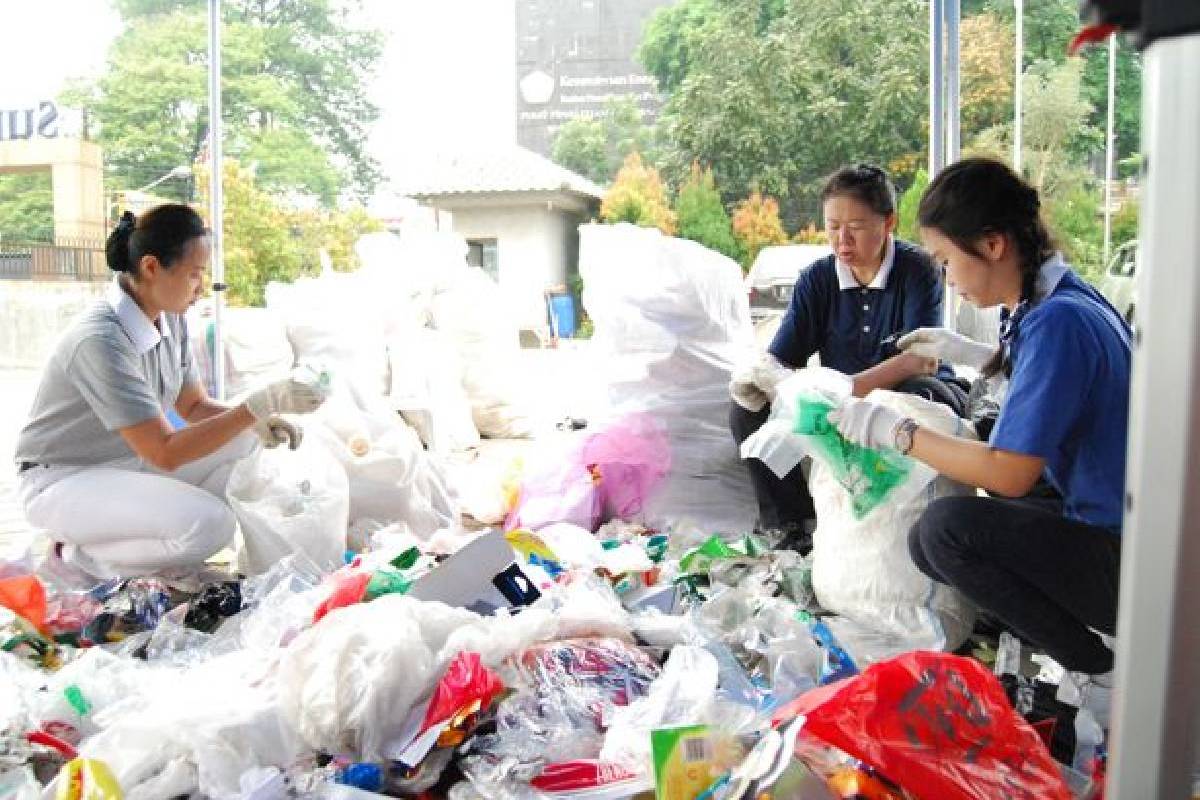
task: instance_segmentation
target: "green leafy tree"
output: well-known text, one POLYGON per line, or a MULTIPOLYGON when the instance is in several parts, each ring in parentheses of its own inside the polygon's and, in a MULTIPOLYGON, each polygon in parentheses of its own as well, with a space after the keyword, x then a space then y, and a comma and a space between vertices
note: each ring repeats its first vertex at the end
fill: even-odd
POLYGON ((1057 243, 1067 261, 1089 281, 1096 282, 1102 274, 1103 227, 1101 222, 1099 192, 1095 187, 1080 182, 1050 199, 1047 210, 1047 220, 1057 243))
POLYGON ((34 242, 48 242, 54 240, 53 219, 53 207, 50 171, 0 175, 0 244, 9 241, 34 242))
POLYGON ((569 121, 561 127, 555 138, 552 155, 553 160, 560 165, 587 177, 598 184, 607 185, 612 181, 627 156, 632 152, 645 153, 653 150, 653 129, 644 123, 642 111, 634 97, 609 100, 602 116, 594 119, 582 118, 569 121))
POLYGON ((722 203, 711 168, 704 169, 694 162, 689 180, 681 187, 676 205, 680 236, 700 243, 736 260, 741 259, 741 249, 733 234, 731 220, 722 203))
POLYGON ((1111 245, 1114 250, 1121 245, 1138 238, 1139 228, 1139 202, 1135 199, 1130 199, 1123 203, 1113 216, 1111 224, 1111 245))
POLYGON ((929 183, 928 173, 923 169, 917 172, 912 183, 901 196, 898 205, 898 215, 897 232, 900 238, 910 241, 917 241, 919 234, 917 222, 917 215, 920 201, 929 183))
POLYGON ((787 243, 788 239, 781 222, 779 204, 775 199, 754 191, 750 196, 737 204, 732 219, 733 231, 743 251, 742 265, 744 270, 748 270, 761 250, 767 246, 787 243))
MULTIPOLYGON (((222 45, 224 144, 227 154, 257 165, 257 182, 268 189, 304 191, 331 207, 341 189, 367 194, 379 180, 375 164, 366 151, 367 130, 379 112, 367 98, 366 83, 382 52, 380 33, 356 29, 352 22, 360 0, 225 0, 222 45)), ((117 0, 115 4, 126 26, 111 47, 106 70, 96 83, 76 86, 64 95, 64 102, 85 106, 98 126, 98 139, 105 149, 109 187, 138 188, 180 165, 192 165, 203 153, 208 135, 207 82, 207 3, 203 0, 117 0)))
POLYGON ((639 154, 635 152, 628 156, 602 201, 600 212, 602 220, 609 223, 627 222, 644 227, 655 227, 668 235, 674 235, 677 228, 676 219, 668 201, 666 187, 656 169, 643 163, 639 154))
POLYGON ((712 165, 725 201, 745 196, 755 188, 782 199, 784 217, 792 226, 815 215, 820 179, 840 165, 855 160, 916 165, 920 159, 903 159, 925 150, 927 47, 924 20, 928 11, 919 0, 790 0, 787 4, 762 0, 686 0, 659 14, 649 26, 640 56, 670 95, 660 119, 659 138, 664 151, 663 166, 672 180, 682 180, 694 159, 712 165))
MULTIPOLYGON (((382 225, 369 217, 359 205, 345 210, 298 210, 289 207, 259 185, 254 171, 229 158, 224 165, 224 231, 223 250, 229 301, 235 305, 263 305, 266 285, 273 281, 291 282, 298 277, 316 275, 320 270, 319 252, 323 249, 329 253, 335 269, 345 271, 358 267, 352 247, 361 234, 382 229, 382 225)), ((204 206, 200 212, 207 214, 209 175, 202 170, 197 177, 204 206)))

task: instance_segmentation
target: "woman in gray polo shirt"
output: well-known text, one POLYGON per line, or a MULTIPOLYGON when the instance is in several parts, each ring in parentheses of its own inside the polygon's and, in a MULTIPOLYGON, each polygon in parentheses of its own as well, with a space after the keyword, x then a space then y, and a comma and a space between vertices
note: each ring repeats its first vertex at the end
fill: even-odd
POLYGON ((63 560, 97 577, 183 572, 196 567, 232 540, 235 518, 223 495, 232 465, 260 445, 299 444, 300 429, 279 414, 312 412, 325 398, 316 382, 295 376, 260 389, 235 406, 218 403, 207 395, 192 357, 184 313, 200 297, 210 255, 208 235, 201 218, 188 205, 157 206, 138 219, 126 212, 106 243, 107 264, 117 273, 108 296, 83 313, 59 342, 45 368, 28 421, 19 438, 16 453, 20 493, 28 520, 60 544, 63 560), (164 413, 172 407, 189 425, 175 431, 164 413))

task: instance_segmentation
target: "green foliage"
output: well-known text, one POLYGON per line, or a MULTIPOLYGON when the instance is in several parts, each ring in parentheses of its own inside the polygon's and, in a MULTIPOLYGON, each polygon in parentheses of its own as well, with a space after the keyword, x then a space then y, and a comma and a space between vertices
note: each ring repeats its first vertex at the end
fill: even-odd
POLYGON ((732 220, 733 231, 743 251, 742 267, 748 271, 761 249, 767 246, 787 243, 788 239, 781 222, 779 205, 776 200, 755 191, 747 198, 736 205, 732 220))
POLYGON ((676 220, 668 202, 666 189, 657 170, 645 164, 638 153, 634 152, 628 156, 602 201, 600 212, 602 221, 610 223, 627 222, 644 227, 655 227, 668 235, 674 235, 676 228, 676 220))
POLYGON ((722 203, 711 168, 703 169, 695 162, 689 179, 680 190, 676 206, 680 236, 698 242, 738 261, 741 256, 741 249, 733 234, 731 220, 722 203))
POLYGON ((928 173, 923 169, 917 172, 910 187, 901 195, 898 206, 898 216, 897 233, 900 238, 910 241, 917 241, 919 234, 917 223, 917 216, 920 200, 928 186, 929 180, 928 173))
POLYGON ((568 122, 560 128, 553 145, 552 159, 561 166, 574 171, 601 185, 610 184, 626 158, 633 152, 645 153, 653 149, 653 130, 644 124, 642 111, 633 96, 609 100, 604 115, 597 119, 579 118, 568 122))
POLYGON ((1123 203, 1118 211, 1113 215, 1111 225, 1111 246, 1113 250, 1130 241, 1137 240, 1139 232, 1139 202, 1135 199, 1131 199, 1123 203))
MULTIPOLYGON (((319 252, 323 249, 329 253, 335 269, 345 271, 357 267, 352 246, 361 234, 382 229, 381 224, 370 218, 360 206, 344 211, 317 210, 311 211, 294 210, 284 206, 258 183, 254 172, 230 158, 224 165, 224 261, 231 305, 263 305, 265 286, 272 281, 290 282, 298 277, 316 275, 320 272, 319 252)), ((201 171, 198 182, 206 214, 209 176, 201 171)))
POLYGON ((44 171, 0 175, 0 244, 7 242, 48 242, 54 240, 51 177, 49 169, 44 171))
POLYGON ((1057 244, 1067 260, 1083 277, 1094 283, 1099 279, 1103 272, 1102 256, 1103 242, 1103 231, 1100 213, 1099 189, 1081 184, 1060 193, 1050 199, 1047 210, 1047 219, 1057 244))
POLYGON ((664 168, 675 182, 685 177, 693 159, 712 165, 726 203, 757 189, 782 199, 784 216, 792 226, 814 215, 821 178, 842 164, 858 160, 892 164, 924 150, 927 60, 926 7, 920 0, 793 0, 785 5, 758 0, 683 0, 650 24, 641 57, 670 95, 659 122, 664 168))
MULTIPOLYGON (((263 187, 304 192, 331 206, 342 188, 365 196, 379 180, 375 165, 365 149, 368 127, 379 114, 367 97, 366 83, 382 52, 381 34, 356 29, 351 23, 360 0, 292 0, 286 2, 255 0, 225 0, 222 39, 223 102, 226 152, 233 157, 258 164, 263 187)), ((76 86, 64 95, 63 102, 86 107, 99 126, 99 142, 105 147, 108 186, 119 189, 140 187, 180 165, 192 165, 202 153, 208 134, 207 85, 207 3, 203 0, 121 0, 115 4, 126 26, 110 48, 106 72, 93 84, 76 86)))

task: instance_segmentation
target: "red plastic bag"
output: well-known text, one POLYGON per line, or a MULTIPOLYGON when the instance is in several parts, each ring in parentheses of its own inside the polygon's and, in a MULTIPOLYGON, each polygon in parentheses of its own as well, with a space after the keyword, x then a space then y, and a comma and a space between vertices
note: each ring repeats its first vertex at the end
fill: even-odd
POLYGON ((997 679, 976 661, 942 653, 912 652, 871 666, 858 676, 807 693, 776 712, 776 722, 805 714, 804 732, 861 759, 910 792, 930 800, 1071 800, 1072 796, 1047 748, 1029 724, 1011 708, 997 679))
POLYGON ((372 573, 364 571, 358 571, 352 566, 331 574, 327 580, 331 585, 330 594, 318 606, 314 612, 313 623, 317 623, 330 612, 336 609, 351 606, 363 601, 372 573))
POLYGON ((491 704, 495 697, 504 691, 504 686, 497 674, 483 665, 479 654, 474 652, 460 652, 449 664, 445 673, 435 689, 424 718, 422 731, 450 719, 463 709, 478 701, 480 709, 485 709, 491 704))
POLYGON ((42 633, 46 633, 47 598, 44 586, 38 578, 30 575, 16 577, 0 580, 0 606, 8 608, 23 618, 42 633))

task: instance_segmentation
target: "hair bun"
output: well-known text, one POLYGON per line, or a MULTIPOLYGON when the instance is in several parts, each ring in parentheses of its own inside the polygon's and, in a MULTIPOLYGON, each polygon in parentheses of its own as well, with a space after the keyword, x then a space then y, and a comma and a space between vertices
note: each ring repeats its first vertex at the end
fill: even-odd
POLYGON ((132 212, 127 211, 122 214, 120 219, 108 237, 105 250, 106 261, 110 269, 117 272, 131 272, 131 267, 129 249, 129 242, 136 228, 136 218, 132 212))

